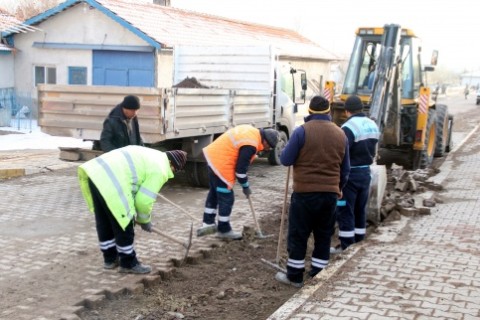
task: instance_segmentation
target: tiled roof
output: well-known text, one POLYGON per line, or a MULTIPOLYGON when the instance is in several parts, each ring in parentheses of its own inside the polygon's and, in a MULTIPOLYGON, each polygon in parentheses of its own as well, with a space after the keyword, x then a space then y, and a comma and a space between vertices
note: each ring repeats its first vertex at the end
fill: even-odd
POLYGON ((170 7, 163 6, 150 3, 133 3, 126 0, 68 0, 56 7, 26 21, 26 23, 34 25, 74 5, 84 2, 100 10, 116 21, 129 29, 156 47, 171 48, 176 45, 271 45, 279 50, 280 55, 331 60, 339 59, 337 56, 296 32, 288 29, 257 24, 170 7))
POLYGON ((339 59, 335 55, 322 48, 310 40, 291 30, 287 29, 257 24, 210 15, 169 7, 157 5, 152 3, 134 4, 119 0, 96 0, 106 8, 166 47, 172 47, 176 45, 256 45, 272 45, 280 50, 282 54, 287 55, 328 59, 339 59))

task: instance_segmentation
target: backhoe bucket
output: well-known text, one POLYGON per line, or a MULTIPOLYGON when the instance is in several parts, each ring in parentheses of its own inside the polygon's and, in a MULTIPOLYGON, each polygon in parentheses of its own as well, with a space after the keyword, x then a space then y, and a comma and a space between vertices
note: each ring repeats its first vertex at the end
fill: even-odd
POLYGON ((380 211, 387 184, 387 179, 386 166, 382 165, 370 165, 372 177, 370 187, 369 198, 367 206, 367 220, 374 222, 376 224, 380 223, 381 218, 380 211))

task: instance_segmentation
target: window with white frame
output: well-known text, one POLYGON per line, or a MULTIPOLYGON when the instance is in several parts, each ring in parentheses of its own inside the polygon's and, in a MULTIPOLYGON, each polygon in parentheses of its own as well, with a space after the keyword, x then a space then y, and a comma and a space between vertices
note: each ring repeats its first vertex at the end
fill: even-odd
POLYGON ((54 67, 40 66, 35 66, 35 86, 39 84, 56 84, 56 68, 54 67))

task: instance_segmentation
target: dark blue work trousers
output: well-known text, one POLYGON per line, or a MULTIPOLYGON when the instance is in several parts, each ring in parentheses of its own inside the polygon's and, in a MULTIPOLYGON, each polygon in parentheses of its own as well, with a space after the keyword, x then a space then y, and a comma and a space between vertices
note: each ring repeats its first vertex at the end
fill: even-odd
POLYGON ((289 257, 287 264, 287 276, 290 281, 297 282, 302 282, 305 269, 305 259, 308 241, 311 233, 313 232, 314 242, 314 248, 312 254, 312 265, 309 274, 313 277, 327 265, 330 253, 331 235, 333 234, 335 223, 335 211, 337 199, 337 194, 324 192, 300 193, 292 192, 291 201, 289 212, 288 236, 287 247, 289 257))
POLYGON ((113 263, 119 256, 120 260, 120 266, 126 268, 131 268, 139 263, 136 257, 136 253, 134 249, 134 224, 133 220, 127 226, 125 230, 122 229, 108 207, 103 197, 93 182, 89 178, 89 185, 93 201, 97 233, 101 251, 102 251, 105 263, 113 263))
POLYGON ((352 168, 346 185, 342 191, 344 197, 337 202, 337 218, 339 229, 339 241, 340 239, 342 249, 345 249, 352 244, 364 240, 366 231, 366 209, 368 200, 371 178, 370 167, 363 167, 361 168, 352 168))
POLYGON ((230 223, 230 217, 234 203, 234 194, 233 190, 229 189, 225 183, 208 167, 209 175, 209 190, 205 204, 205 209, 203 222, 207 224, 211 224, 215 223, 217 209, 218 207, 218 223, 217 230, 223 234, 232 230, 230 223))

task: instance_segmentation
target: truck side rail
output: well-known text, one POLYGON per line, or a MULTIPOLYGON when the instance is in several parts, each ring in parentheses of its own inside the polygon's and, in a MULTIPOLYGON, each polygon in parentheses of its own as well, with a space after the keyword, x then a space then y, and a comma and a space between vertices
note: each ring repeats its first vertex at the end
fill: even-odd
POLYGON ((215 89, 207 88, 196 89, 186 88, 165 89, 155 88, 101 86, 38 85, 39 109, 39 124, 43 132, 51 135, 72 137, 87 140, 99 140, 104 120, 112 108, 123 100, 124 96, 128 94, 136 95, 140 98, 141 106, 137 116, 139 120, 142 138, 146 144, 154 144, 165 140, 208 135, 222 133, 232 126, 243 124, 250 124, 259 128, 273 126, 272 101, 272 92, 268 91, 215 89))

